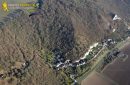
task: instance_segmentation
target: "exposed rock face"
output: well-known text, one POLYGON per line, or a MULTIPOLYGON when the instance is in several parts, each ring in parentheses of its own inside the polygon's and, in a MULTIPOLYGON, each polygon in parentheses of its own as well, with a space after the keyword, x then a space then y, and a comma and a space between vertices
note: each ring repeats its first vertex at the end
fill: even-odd
MULTIPOLYGON (((40 50, 45 49, 49 50, 53 52, 58 52, 67 59, 73 59, 71 60, 77 59, 83 55, 88 49, 89 45, 101 40, 101 39, 112 33, 110 24, 112 23, 112 19, 108 11, 107 12, 103 9, 107 9, 99 6, 99 5, 104 3, 103 1, 95 0, 44 0, 44 3, 38 11, 37 10, 38 14, 29 17, 24 11, 20 10, 18 10, 6 17, 0 24, 0 63, 4 70, 9 70, 15 61, 16 62, 25 62, 26 60, 30 60, 35 54, 35 56, 26 72, 26 75, 23 75, 27 78, 20 80, 22 81, 16 81, 21 85, 59 85, 63 85, 63 77, 56 74, 56 72, 51 70, 42 60, 40 50), (102 3, 99 2, 101 1, 102 3)), ((106 6, 100 5, 104 7, 106 6)), ((115 1, 117 0, 112 0, 115 1)))

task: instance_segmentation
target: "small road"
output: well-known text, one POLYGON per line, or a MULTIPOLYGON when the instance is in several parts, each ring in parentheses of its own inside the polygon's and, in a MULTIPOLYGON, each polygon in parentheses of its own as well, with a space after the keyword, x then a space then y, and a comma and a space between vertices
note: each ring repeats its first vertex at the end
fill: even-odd
MULTIPOLYGON (((95 71, 96 68, 98 68, 98 66, 100 65, 104 57, 107 55, 108 52, 110 52, 110 50, 106 49, 106 47, 104 47, 94 56, 94 58, 89 61, 92 61, 92 60, 96 59, 96 61, 93 64, 91 68, 89 71, 87 71, 81 76, 77 78, 78 83, 80 83, 81 84, 82 80, 84 80, 91 72, 95 71), (100 53, 103 52, 103 54, 99 56, 100 53), (103 51, 104 51, 104 52, 103 51)), ((130 44, 130 38, 127 38, 127 39, 118 43, 114 48, 122 49, 123 47, 125 47, 126 45, 130 44)))
MULTIPOLYGON (((85 72, 83 75, 78 78, 77 79, 78 83, 81 83, 82 81, 83 80, 92 72, 100 65, 102 60, 109 51, 110 50, 107 50, 104 52, 103 53, 100 57, 96 57, 97 58, 99 58, 94 62, 93 67, 92 65, 90 70, 85 72)), ((100 53, 99 52, 97 56, 101 53, 105 48, 102 50, 100 50, 100 53)), ((94 57, 93 60, 95 59, 94 57)), ((92 60, 91 59, 91 61, 92 61, 92 60)))

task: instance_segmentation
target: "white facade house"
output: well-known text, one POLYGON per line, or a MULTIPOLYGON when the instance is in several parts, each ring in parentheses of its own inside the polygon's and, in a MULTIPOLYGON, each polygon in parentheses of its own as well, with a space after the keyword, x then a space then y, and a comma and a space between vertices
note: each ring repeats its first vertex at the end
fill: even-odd
POLYGON ((79 59, 85 59, 86 57, 87 56, 88 56, 91 51, 92 53, 92 50, 93 48, 98 46, 99 45, 98 41, 97 43, 95 43, 89 47, 89 49, 85 54, 84 56, 79 59))
POLYGON ((117 29, 113 29, 112 32, 115 32, 116 30, 117 29))
POLYGON ((61 62, 57 64, 56 67, 58 67, 64 63, 61 62))
POLYGON ((113 18, 113 21, 117 20, 121 20, 121 18, 117 15, 116 14, 113 18))
POLYGON ((128 26, 128 30, 130 30, 130 26, 128 26))

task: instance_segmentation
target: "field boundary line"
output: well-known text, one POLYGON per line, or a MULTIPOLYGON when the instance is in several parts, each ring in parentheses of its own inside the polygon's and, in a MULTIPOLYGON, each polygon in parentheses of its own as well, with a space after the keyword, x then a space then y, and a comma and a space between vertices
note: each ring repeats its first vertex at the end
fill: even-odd
POLYGON ((105 80, 111 83, 113 84, 111 85, 119 85, 119 84, 107 76, 102 73, 100 73, 96 72, 96 74, 105 80))

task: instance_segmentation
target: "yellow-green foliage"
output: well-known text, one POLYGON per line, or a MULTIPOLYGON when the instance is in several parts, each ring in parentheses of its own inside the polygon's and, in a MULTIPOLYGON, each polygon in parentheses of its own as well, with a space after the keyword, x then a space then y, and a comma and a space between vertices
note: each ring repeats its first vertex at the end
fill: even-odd
POLYGON ((32 9, 31 9, 26 10, 30 13, 36 12, 36 9, 34 8, 32 9))
POLYGON ((76 3, 80 3, 80 0, 74 0, 76 3))
POLYGON ((42 58, 46 61, 44 62, 52 63, 54 60, 54 54, 53 53, 49 51, 41 50, 42 58))
POLYGON ((64 85, 71 85, 73 81, 72 80, 71 78, 64 73, 64 71, 61 71, 61 74, 65 80, 66 84, 64 85))
POLYGON ((49 7, 48 4, 45 4, 44 9, 47 10, 48 10, 49 7))
POLYGON ((0 64, 0 71, 4 69, 3 68, 0 64))

